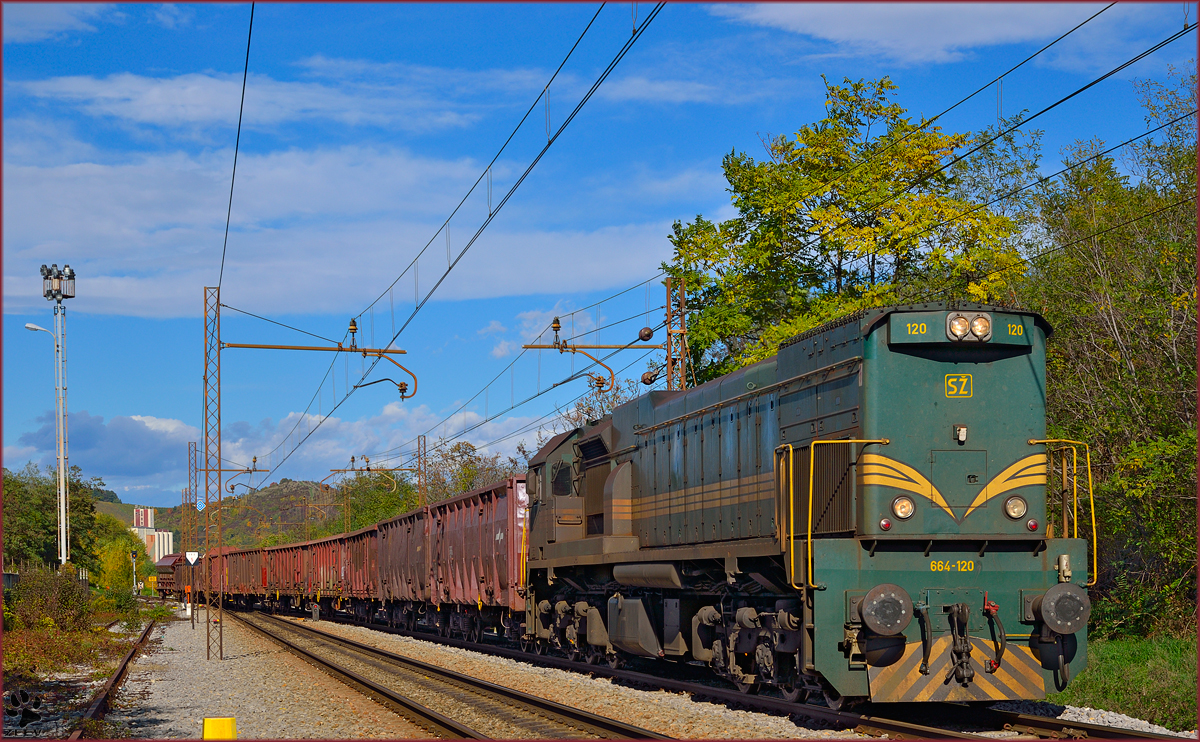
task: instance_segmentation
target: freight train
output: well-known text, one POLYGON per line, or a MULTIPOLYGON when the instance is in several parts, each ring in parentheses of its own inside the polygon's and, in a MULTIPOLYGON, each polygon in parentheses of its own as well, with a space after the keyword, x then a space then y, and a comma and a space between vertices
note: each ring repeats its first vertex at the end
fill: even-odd
POLYGON ((223 577, 226 600, 247 607, 336 611, 411 629, 419 624, 472 641, 499 637, 534 653, 556 652, 578 660, 617 666, 635 657, 670 663, 703 663, 747 693, 774 686, 788 700, 823 699, 834 707, 860 702, 950 701, 969 702, 1043 698, 1084 669, 1096 546, 1079 537, 1080 499, 1092 497, 1085 444, 1045 439, 1045 342, 1052 328, 1036 313, 980 304, 932 303, 869 309, 805 332, 784 343, 774 357, 684 391, 651 391, 598 420, 555 436, 530 459, 527 474, 420 508, 353 533, 300 544, 210 553, 210 591, 223 577), (1050 506, 1062 505, 1057 534, 1046 524, 1050 506), (1057 471, 1054 493, 1048 498, 1048 472, 1057 471))

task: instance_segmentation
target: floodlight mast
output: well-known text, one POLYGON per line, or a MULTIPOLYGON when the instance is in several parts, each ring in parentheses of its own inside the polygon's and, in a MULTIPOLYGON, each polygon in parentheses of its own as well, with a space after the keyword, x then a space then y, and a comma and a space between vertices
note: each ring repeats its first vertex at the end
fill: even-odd
POLYGON ((67 362, 65 346, 65 331, 66 311, 62 301, 75 297, 75 271, 66 263, 61 270, 55 263, 48 267, 43 264, 40 269, 43 285, 43 297, 54 302, 54 332, 49 331, 32 324, 26 324, 28 330, 49 332, 54 338, 55 345, 54 352, 56 408, 58 522, 58 553, 61 566, 69 560, 68 433, 67 380, 67 362))

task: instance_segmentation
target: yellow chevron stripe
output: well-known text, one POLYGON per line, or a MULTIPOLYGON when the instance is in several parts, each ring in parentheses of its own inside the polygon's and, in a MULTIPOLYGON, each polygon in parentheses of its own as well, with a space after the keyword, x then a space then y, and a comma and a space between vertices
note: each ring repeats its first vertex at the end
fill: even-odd
POLYGON ((954 520, 958 521, 944 497, 930 481, 910 466, 876 453, 862 453, 859 460, 863 484, 887 486, 908 491, 925 498, 944 511, 954 520))
POLYGON ((967 509, 964 519, 974 510, 993 498, 1018 488, 1026 486, 1046 484, 1046 453, 1036 453, 1026 457, 1009 466, 987 483, 967 509))

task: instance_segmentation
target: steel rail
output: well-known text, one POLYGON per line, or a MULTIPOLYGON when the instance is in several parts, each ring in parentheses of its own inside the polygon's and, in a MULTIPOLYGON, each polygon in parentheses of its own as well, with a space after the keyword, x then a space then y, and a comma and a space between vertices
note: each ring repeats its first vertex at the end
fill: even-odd
MULTIPOLYGON (((414 631, 408 631, 378 624, 367 624, 373 630, 416 638, 455 647, 564 670, 584 673, 642 684, 669 691, 685 693, 776 714, 797 715, 834 724, 873 735, 886 734, 893 739, 955 739, 978 740, 987 739, 978 734, 955 731, 871 715, 835 710, 822 706, 790 702, 780 699, 744 694, 736 691, 666 678, 630 670, 613 669, 602 665, 593 665, 545 655, 536 655, 518 650, 486 644, 480 644, 414 631)), ((334 622, 355 625, 363 625, 352 620, 335 618, 334 622)))
MULTIPOLYGON (((113 693, 120 685, 127 673, 129 665, 138 651, 143 647, 157 622, 151 620, 135 643, 124 656, 118 665, 114 673, 93 698, 87 709, 80 719, 75 730, 69 735, 68 740, 76 740, 81 739, 84 732, 83 722, 102 719, 108 708, 109 702, 113 693)), ((116 624, 115 620, 108 628, 116 624)))
POLYGON ((1003 730, 1058 739, 1079 739, 1084 738, 1119 739, 1180 740, 1178 736, 1168 735, 1124 728, 1104 726, 1080 721, 1070 721, 1052 717, 1045 717, 995 709, 970 709, 970 713, 977 716, 982 713, 987 722, 1002 725, 1003 730))
POLYGON ((380 685, 358 674, 337 665, 314 654, 234 613, 228 613, 235 619, 281 645, 289 651, 326 670, 367 695, 387 705, 401 710, 402 715, 442 739, 487 739, 487 736, 380 685))
POLYGON ((499 697, 510 703, 531 707, 537 711, 555 717, 560 717, 572 725, 582 726, 588 731, 598 732, 600 736, 621 739, 657 739, 664 740, 673 738, 617 720, 574 708, 530 694, 495 684, 433 664, 421 661, 303 625, 261 613, 255 613, 260 617, 330 642, 339 644, 363 653, 375 656, 424 674, 433 676, 499 697))

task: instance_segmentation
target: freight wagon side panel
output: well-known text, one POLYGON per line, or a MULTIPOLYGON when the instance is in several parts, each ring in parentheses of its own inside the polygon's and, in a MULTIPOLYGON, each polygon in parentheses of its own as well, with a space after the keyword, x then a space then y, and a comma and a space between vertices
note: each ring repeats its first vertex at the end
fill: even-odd
POLYGON ((440 591, 441 601, 465 605, 493 606, 524 610, 524 600, 516 593, 522 579, 519 570, 525 514, 519 500, 525 496, 523 479, 511 478, 492 487, 468 493, 432 506, 432 524, 435 590, 440 591))
POLYGON ((372 527, 351 535, 346 539, 345 546, 349 563, 349 596, 362 599, 375 599, 379 598, 378 555, 378 528, 372 527))
POLYGON ((391 601, 430 601, 429 586, 430 565, 428 556, 429 520, 429 509, 426 507, 379 524, 379 569, 382 598, 391 601))

